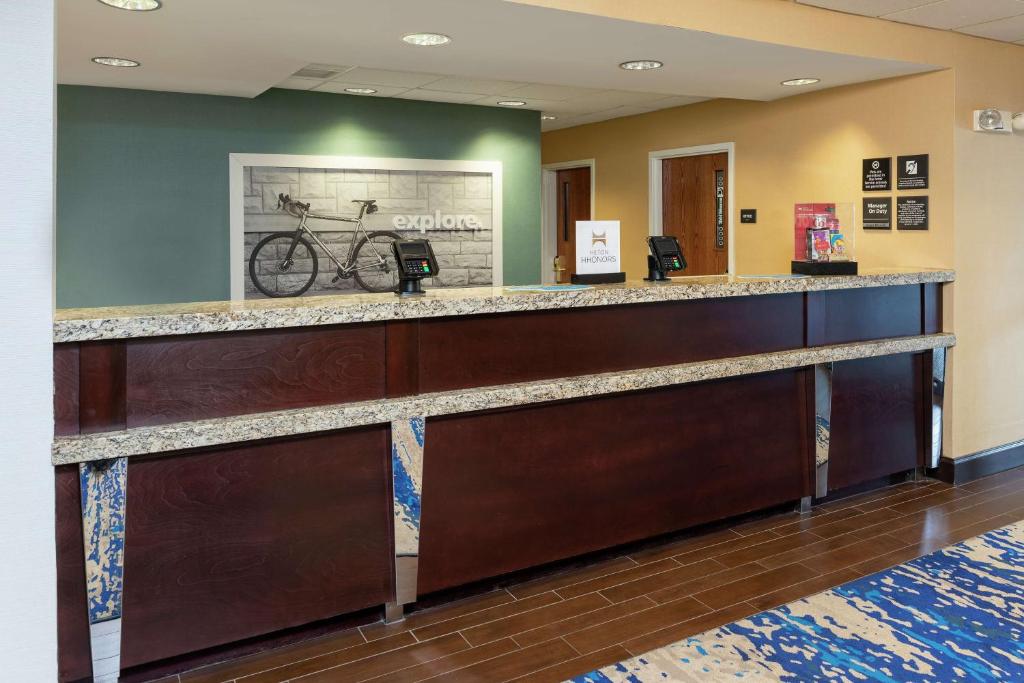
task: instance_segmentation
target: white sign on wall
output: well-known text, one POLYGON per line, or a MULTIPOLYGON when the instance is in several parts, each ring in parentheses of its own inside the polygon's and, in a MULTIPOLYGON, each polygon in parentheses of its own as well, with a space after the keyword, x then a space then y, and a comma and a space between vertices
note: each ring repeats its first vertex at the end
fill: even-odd
POLYGON ((576 274, 618 273, 622 271, 620 252, 620 221, 576 221, 576 274))

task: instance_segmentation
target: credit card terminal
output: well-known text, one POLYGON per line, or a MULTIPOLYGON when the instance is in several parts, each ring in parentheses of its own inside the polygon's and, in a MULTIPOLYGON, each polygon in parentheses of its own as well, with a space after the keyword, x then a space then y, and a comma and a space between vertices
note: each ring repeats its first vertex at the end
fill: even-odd
POLYGON ((648 257, 649 274, 645 280, 652 281, 667 281, 669 273, 681 271, 686 268, 687 264, 680 245, 675 236, 650 236, 648 242, 651 253, 648 257))
POLYGON ((439 271, 437 260, 427 239, 403 239, 392 242, 391 246, 398 266, 399 276, 399 282, 395 293, 399 295, 415 295, 424 294, 421 281, 426 278, 434 277, 439 271))

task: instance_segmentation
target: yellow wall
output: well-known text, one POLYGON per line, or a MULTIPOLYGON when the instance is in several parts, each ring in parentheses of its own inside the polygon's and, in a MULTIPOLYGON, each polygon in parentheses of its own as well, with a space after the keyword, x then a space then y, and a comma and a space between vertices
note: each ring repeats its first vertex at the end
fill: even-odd
POLYGON ((735 208, 758 208, 758 224, 733 224, 737 273, 788 272, 792 255, 793 204, 811 201, 849 201, 861 206, 861 158, 879 155, 928 152, 931 156, 931 229, 927 232, 885 232, 856 230, 856 256, 864 268, 906 265, 936 267, 953 265, 953 186, 952 182, 953 134, 948 122, 953 118, 953 79, 949 71, 839 88, 767 103, 732 100, 720 100, 546 133, 542 138, 543 163, 595 158, 595 219, 622 220, 624 261, 629 278, 644 275, 648 224, 648 153, 652 151, 725 142, 735 142, 735 208))
POLYGON ((952 435, 955 453, 961 455, 1024 439, 1024 391, 1020 390, 1024 372, 1024 299, 1017 290, 1024 271, 1024 135, 982 135, 971 131, 973 109, 995 106, 1017 112, 1024 111, 1024 47, 974 40, 958 41, 953 55, 956 65, 955 166, 955 262, 958 277, 953 289, 954 328, 959 343, 952 355, 952 384, 954 392, 952 435))
POLYGON ((945 69, 941 72, 825 91, 773 103, 719 101, 544 134, 544 162, 597 157, 597 218, 621 218, 628 237, 624 255, 633 276, 642 265, 642 247, 636 243, 646 227, 646 154, 651 150, 732 140, 737 143, 736 208, 759 208, 759 225, 736 225, 738 272, 780 270, 791 246, 789 207, 795 201, 815 199, 823 193, 859 201, 859 159, 873 154, 931 153, 932 230, 925 235, 858 233, 858 255, 865 265, 951 265, 957 270, 957 283, 945 291, 944 329, 958 334, 958 345, 951 355, 951 378, 947 393, 946 456, 958 457, 1024 439, 1024 393, 1018 388, 1024 373, 1024 300, 1015 290, 1024 264, 1024 137, 983 135, 970 131, 972 110, 989 106, 1024 111, 1024 47, 812 8, 786 0, 633 0, 516 0, 525 3, 818 49, 927 63, 945 69), (869 114, 879 107, 889 120, 869 114))

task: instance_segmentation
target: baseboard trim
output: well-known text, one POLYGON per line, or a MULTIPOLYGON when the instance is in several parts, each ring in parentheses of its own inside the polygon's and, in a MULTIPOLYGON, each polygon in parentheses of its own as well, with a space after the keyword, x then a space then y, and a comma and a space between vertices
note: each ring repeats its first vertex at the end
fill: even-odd
POLYGON ((944 456, 941 460, 935 475, 941 480, 956 485, 966 483, 980 478, 1015 468, 1024 465, 1024 440, 1021 440, 975 453, 964 457, 953 459, 944 456))

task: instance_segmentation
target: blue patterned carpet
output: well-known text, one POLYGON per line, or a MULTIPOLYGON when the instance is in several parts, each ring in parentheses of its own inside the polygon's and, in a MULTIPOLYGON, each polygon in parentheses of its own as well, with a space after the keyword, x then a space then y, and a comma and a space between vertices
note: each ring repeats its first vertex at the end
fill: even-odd
POLYGON ((845 681, 930 682, 1024 680, 1024 522, 1019 522, 839 587, 724 626, 649 653, 571 679, 579 683, 691 681, 845 681))

